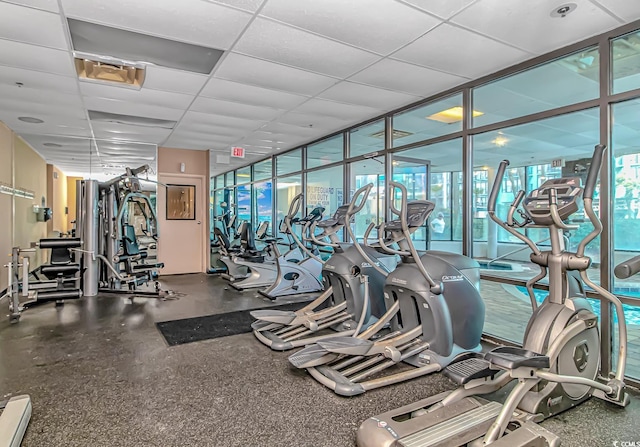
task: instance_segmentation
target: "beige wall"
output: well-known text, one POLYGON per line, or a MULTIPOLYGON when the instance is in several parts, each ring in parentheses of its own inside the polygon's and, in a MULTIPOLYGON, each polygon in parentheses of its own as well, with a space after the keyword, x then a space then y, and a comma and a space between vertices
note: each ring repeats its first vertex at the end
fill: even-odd
POLYGON ((68 230, 66 207, 68 202, 67 191, 67 177, 62 171, 53 165, 47 164, 47 204, 52 210, 53 217, 47 224, 48 235, 52 236, 56 233, 66 233, 68 230))
MULTIPOLYGON (((12 214, 13 198, 9 195, 0 193, 0 270, 0 290, 4 290, 7 286, 7 282, 6 273, 2 267, 6 263, 8 259, 7 255, 11 253, 12 242, 13 222, 12 214)), ((4 124, 0 122, 0 184, 12 186, 13 154, 12 146, 13 144, 13 134, 4 124)))
MULTIPOLYGON (((204 151, 159 147, 158 152, 158 179, 161 184, 166 176, 183 176, 185 181, 191 176, 198 176, 202 178, 202 191, 196 199, 196 211, 205 211, 201 214, 202 224, 202 247, 200 247, 202 254, 202 266, 201 271, 206 271, 208 267, 209 239, 209 175, 209 151, 204 151), (185 173, 180 172, 181 162, 185 164, 185 173)), ((166 202, 162 185, 158 185, 157 204, 157 210, 159 230, 158 251, 158 257, 161 262, 171 255, 173 261, 180 263, 181 259, 175 259, 175 253, 170 253, 171 247, 175 239, 166 240, 169 238, 176 238, 185 237, 178 234, 173 234, 169 231, 163 231, 163 227, 167 227, 166 214, 166 202)))
POLYGON ((73 221, 75 221, 76 217, 76 190, 77 192, 76 182, 83 179, 80 177, 75 177, 67 176, 67 205, 68 209, 67 220, 67 231, 71 231, 74 227, 73 221))
POLYGON ((204 151, 184 149, 168 148, 160 147, 158 150, 158 173, 173 174, 181 174, 180 167, 181 163, 185 163, 185 172, 182 174, 201 175, 209 178, 209 151, 204 151))
MULTIPOLYGON (((34 199, 28 199, 0 193, 0 265, 4 265, 8 259, 12 246, 29 247, 31 243, 47 236, 47 224, 37 221, 34 205, 41 206, 43 197, 46 205, 47 189, 47 168, 44 159, 25 142, 2 123, 0 123, 0 182, 10 187, 21 188, 34 192, 34 199)), ((31 256, 32 267, 38 266, 42 261, 40 252, 31 256)), ((0 290, 7 287, 6 272, 0 272, 0 290)))

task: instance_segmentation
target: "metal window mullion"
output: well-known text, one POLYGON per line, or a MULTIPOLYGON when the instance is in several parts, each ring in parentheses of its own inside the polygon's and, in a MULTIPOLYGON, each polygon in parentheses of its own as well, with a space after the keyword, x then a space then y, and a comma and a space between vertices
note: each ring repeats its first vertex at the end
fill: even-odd
MULTIPOLYGON (((600 97, 599 101, 600 141, 606 143, 609 148, 603 161, 600 173, 600 218, 603 223, 603 228, 600 238, 600 285, 607 290, 613 290, 612 274, 613 270, 612 248, 613 226, 613 196, 615 189, 613 185, 614 179, 612 174, 613 150, 611 146, 611 127, 609 99, 611 80, 611 61, 610 42, 608 38, 604 38, 599 41, 600 64, 599 76, 600 84, 600 97)), ((601 373, 606 377, 612 369, 613 327, 611 308, 609 301, 601 300, 601 373)))
POLYGON ((392 218, 390 209, 392 200, 393 200, 392 193, 390 186, 390 181, 392 180, 393 172, 393 161, 392 159, 393 155, 389 151, 393 144, 393 116, 391 114, 385 118, 385 155, 383 159, 385 163, 384 169, 385 175, 385 182, 384 186, 385 190, 385 200, 384 204, 385 208, 383 217, 385 221, 389 221, 392 218))
POLYGON ((466 256, 473 257, 473 208, 472 204, 473 198, 473 160, 472 137, 469 131, 472 124, 472 112, 473 108, 472 99, 472 93, 470 87, 463 90, 463 112, 462 161, 463 198, 462 209, 463 222, 462 231, 462 254, 466 256))

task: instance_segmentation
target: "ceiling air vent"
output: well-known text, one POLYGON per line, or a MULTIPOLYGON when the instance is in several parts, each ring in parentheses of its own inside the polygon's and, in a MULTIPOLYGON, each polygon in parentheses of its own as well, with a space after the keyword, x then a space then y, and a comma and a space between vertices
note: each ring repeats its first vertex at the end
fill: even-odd
POLYGON ((145 77, 145 71, 144 67, 138 67, 124 64, 112 64, 99 61, 82 58, 75 58, 75 65, 78 76, 82 79, 111 83, 123 84, 137 88, 141 88, 145 77))
MULTIPOLYGON (((393 139, 397 139, 409 136, 414 134, 411 132, 394 129, 393 132, 393 139)), ((383 139, 385 135, 385 131, 383 129, 382 131, 376 132, 370 135, 371 137, 383 139)))
POLYGON ((174 121, 128 115, 124 115, 92 110, 88 110, 89 117, 92 122, 103 122, 143 127, 167 129, 173 129, 177 123, 174 121))
POLYGON ((122 64, 136 66, 155 65, 192 72, 206 74, 210 73, 224 52, 221 50, 167 39, 69 18, 68 22, 75 57, 99 61, 117 66, 122 64))

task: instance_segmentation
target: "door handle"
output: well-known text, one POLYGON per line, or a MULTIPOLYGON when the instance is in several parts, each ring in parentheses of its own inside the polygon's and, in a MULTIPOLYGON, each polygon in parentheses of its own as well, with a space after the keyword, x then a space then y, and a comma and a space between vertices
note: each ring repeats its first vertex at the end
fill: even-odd
POLYGON ((201 223, 201 221, 197 221, 197 224, 200 225, 201 223))

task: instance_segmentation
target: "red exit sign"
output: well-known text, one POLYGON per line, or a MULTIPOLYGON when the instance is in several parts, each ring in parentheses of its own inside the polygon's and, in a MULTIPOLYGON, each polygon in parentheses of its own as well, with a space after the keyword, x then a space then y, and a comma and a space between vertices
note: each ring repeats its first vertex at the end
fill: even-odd
POLYGON ((245 149, 241 147, 233 147, 231 153, 232 157, 241 158, 245 158, 245 149))

